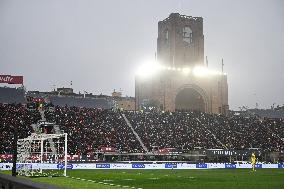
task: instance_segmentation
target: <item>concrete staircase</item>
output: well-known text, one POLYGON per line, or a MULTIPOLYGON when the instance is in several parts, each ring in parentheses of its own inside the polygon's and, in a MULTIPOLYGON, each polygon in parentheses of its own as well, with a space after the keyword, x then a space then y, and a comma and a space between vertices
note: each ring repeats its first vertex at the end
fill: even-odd
POLYGON ((133 133, 139 142, 145 152, 148 153, 148 151, 147 147, 146 147, 137 133, 133 128, 131 124, 125 115, 126 114, 122 114, 123 117, 128 126, 130 127, 133 133))
MULTIPOLYGON (((215 134, 210 131, 210 129, 209 129, 206 127, 205 127, 210 134, 211 134, 218 144, 219 144, 225 149, 229 149, 225 146, 227 145, 225 145, 217 138, 215 134)), ((197 118, 197 121, 201 124, 202 124, 200 120, 197 118)))
MULTIPOLYGON (((50 147, 53 153, 56 154, 57 154, 57 152, 54 141, 52 139, 48 139, 48 141, 50 145, 50 147)), ((61 132, 59 126, 60 125, 53 125, 54 133, 56 134, 60 134, 61 132)), ((45 117, 45 110, 39 110, 41 116, 41 120, 39 120, 45 122, 47 121, 45 117)), ((34 124, 37 128, 39 126, 35 124, 34 124)))
POLYGON ((41 117, 41 121, 46 121, 45 114, 44 115, 45 111, 43 110, 39 110, 41 117))

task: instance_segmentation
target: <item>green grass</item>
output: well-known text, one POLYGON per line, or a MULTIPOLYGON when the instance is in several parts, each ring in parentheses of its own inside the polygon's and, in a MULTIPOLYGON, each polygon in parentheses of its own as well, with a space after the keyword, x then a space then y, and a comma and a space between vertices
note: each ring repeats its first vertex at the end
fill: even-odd
POLYGON ((277 189, 284 188, 284 169, 259 169, 255 172, 253 172, 249 169, 216 169, 210 170, 205 170, 74 170, 68 171, 69 178, 59 177, 50 178, 46 177, 36 178, 32 178, 32 181, 48 183, 72 189, 78 188, 99 189, 109 189, 120 188, 122 187, 112 186, 97 183, 100 182, 124 186, 147 189, 194 189, 203 188, 218 189, 222 188, 231 189, 266 189, 270 188, 277 189), (83 178, 87 181, 77 180, 69 177, 83 178), (96 183, 90 182, 86 180, 94 180, 96 183))

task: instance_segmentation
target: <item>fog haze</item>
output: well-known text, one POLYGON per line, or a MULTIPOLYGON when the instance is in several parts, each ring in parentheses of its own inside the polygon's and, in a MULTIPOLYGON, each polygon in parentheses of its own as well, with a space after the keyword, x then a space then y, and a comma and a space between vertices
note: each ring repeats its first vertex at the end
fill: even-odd
POLYGON ((134 96, 134 75, 136 70, 143 61, 154 58, 157 44, 158 21, 165 19, 170 13, 175 12, 186 15, 204 17, 205 56, 208 56, 209 68, 221 70, 221 59, 224 58, 224 71, 228 74, 229 96, 229 104, 231 109, 237 109, 241 106, 247 106, 253 109, 258 102, 260 108, 269 108, 274 103, 281 105, 284 104, 284 12, 284 1, 278 0, 241 0, 237 1, 219 0, 215 1, 195 0, 186 0, 182 1, 168 0, 145 1, 139 0, 103 1, 87 0, 0 0, 0 74, 24 75, 24 83, 28 90, 50 91, 55 87, 70 87, 70 81, 72 81, 75 92, 86 91, 96 94, 109 94, 115 89, 122 89, 123 95, 134 96))

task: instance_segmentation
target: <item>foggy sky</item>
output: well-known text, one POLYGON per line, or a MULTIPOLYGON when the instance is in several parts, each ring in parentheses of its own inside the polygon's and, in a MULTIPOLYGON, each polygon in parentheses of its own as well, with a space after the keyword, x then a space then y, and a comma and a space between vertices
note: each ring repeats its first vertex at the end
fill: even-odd
POLYGON ((205 51, 209 61, 209 68, 221 70, 221 58, 224 58, 224 71, 228 74, 229 94, 229 104, 231 109, 237 109, 241 106, 248 106, 253 109, 257 101, 260 108, 268 108, 274 103, 282 105, 284 101, 284 0, 241 0, 236 1, 220 0, 211 1, 191 0, 119 0, 106 0, 102 1, 88 0, 0 0, 0 74, 24 75, 24 83, 28 90, 50 91, 55 87, 70 87, 70 81, 73 81, 73 87, 76 92, 88 91, 97 94, 101 93, 110 95, 113 89, 122 89, 123 95, 134 96, 134 72, 144 60, 154 59, 157 42, 158 21, 165 19, 170 13, 175 12, 186 15, 203 17, 204 21, 205 51))

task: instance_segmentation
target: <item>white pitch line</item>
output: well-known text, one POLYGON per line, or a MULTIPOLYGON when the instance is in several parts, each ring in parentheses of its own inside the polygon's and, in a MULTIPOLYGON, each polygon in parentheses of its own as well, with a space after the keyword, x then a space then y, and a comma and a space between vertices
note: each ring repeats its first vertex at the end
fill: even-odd
POLYGON ((160 178, 149 178, 147 179, 154 180, 158 180, 160 178))
MULTIPOLYGON (((116 185, 112 183, 98 182, 100 184, 108 185, 113 186, 125 188, 130 188, 135 189, 134 185, 133 187, 132 187, 125 185, 126 186, 120 185, 116 185)), ((73 177, 69 177, 77 180, 78 180, 90 182, 96 183, 97 182, 93 180, 89 180, 73 177)), ((133 179, 122 179, 125 180, 135 180, 133 179)), ((139 189, 144 189, 142 188, 136 188, 139 189)), ((107 180, 110 181, 114 181, 112 180, 107 180)), ((155 178, 153 179, 157 179, 159 178, 155 178)), ((106 180, 105 180, 103 181, 108 181, 106 180)))
POLYGON ((131 181, 135 179, 126 178, 128 179, 124 179, 122 180, 131 181))

